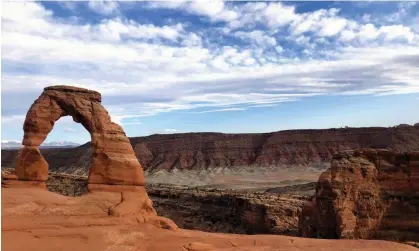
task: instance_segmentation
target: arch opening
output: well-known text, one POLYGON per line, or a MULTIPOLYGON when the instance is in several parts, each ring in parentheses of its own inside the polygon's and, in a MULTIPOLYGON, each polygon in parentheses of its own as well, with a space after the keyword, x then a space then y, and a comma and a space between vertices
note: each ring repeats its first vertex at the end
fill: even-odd
POLYGON ((98 92, 70 86, 52 86, 46 88, 40 96, 32 105, 27 113, 23 128, 24 132, 23 143, 24 147, 20 150, 16 165, 16 173, 19 180, 35 182, 45 184, 48 178, 49 165, 40 151, 39 147, 46 139, 52 130, 56 122, 62 117, 71 116, 74 122, 80 123, 90 135, 92 152, 90 165, 88 173, 88 187, 103 187, 101 185, 144 186, 144 179, 143 170, 123 129, 112 121, 107 111, 101 104, 101 96, 98 92))
POLYGON ((65 196, 80 196, 88 192, 88 185, 87 178, 91 164, 92 152, 91 144, 83 145, 90 141, 90 135, 81 123, 74 122, 71 116, 63 116, 55 122, 53 128, 44 141, 40 146, 41 152, 48 163, 49 167, 48 179, 46 181, 46 186, 48 190, 65 196), (69 158, 69 156, 77 156, 77 158, 69 158))

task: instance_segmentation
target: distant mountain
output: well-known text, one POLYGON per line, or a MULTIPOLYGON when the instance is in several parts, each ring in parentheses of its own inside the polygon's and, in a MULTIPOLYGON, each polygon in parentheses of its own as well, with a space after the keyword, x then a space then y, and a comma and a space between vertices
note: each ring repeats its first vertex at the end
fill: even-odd
MULTIPOLYGON (((42 148, 70 148, 79 146, 80 144, 74 142, 66 141, 52 141, 50 142, 45 142, 39 147, 42 148)), ((1 143, 1 149, 13 149, 20 148, 21 146, 21 141, 11 140, 2 140, 1 143)))
POLYGON ((1 149, 9 149, 20 148, 21 146, 21 141, 9 140, 2 140, 1 143, 1 149))
POLYGON ((80 146, 81 144, 73 142, 67 141, 53 141, 49 142, 46 142, 41 145, 41 147, 46 148, 67 148, 80 146))

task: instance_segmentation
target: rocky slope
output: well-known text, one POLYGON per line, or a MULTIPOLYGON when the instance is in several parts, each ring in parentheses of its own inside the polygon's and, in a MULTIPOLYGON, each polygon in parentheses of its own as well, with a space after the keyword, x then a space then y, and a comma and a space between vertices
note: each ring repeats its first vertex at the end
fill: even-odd
POLYGON ((306 204, 300 217, 299 227, 301 235, 307 237, 332 238, 371 238, 401 241, 419 241, 419 151, 407 153, 396 152, 385 150, 364 149, 344 152, 335 155, 332 161, 331 168, 320 176, 316 189, 316 193, 311 203, 306 204))
MULTIPOLYGON (((328 129, 314 130, 294 130, 257 134, 190 133, 180 134, 158 135, 130 138, 135 154, 146 171, 171 170, 194 170, 218 167, 265 166, 286 166, 295 165, 326 166, 330 161, 334 153, 345 150, 364 148, 385 148, 398 151, 419 151, 419 125, 412 126, 404 125, 396 127, 385 128, 381 127, 328 129)), ((87 174, 92 154, 90 143, 70 149, 46 149, 41 151, 50 166, 50 170, 79 174, 87 174)), ((18 151, 2 150, 2 167, 13 167, 18 151)))

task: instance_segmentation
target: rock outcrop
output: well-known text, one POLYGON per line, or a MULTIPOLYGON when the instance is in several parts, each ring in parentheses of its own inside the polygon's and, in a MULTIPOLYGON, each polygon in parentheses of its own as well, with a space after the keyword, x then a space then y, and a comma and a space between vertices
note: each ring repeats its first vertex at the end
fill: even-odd
MULTIPOLYGON (((164 135, 153 135, 145 137, 130 138, 131 144, 138 159, 145 171, 174 170, 198 170, 219 167, 233 167, 252 166, 256 167, 301 165, 314 167, 319 166, 324 167, 329 165, 333 155, 340 151, 364 148, 385 148, 390 150, 403 152, 412 151, 419 151, 419 126, 407 126, 405 127, 388 127, 352 128, 305 130, 292 130, 258 134, 191 133, 164 135)), ((92 145, 89 143, 79 147, 68 149, 40 149, 48 162, 51 170, 76 174, 87 174, 91 165, 92 145)), ((18 152, 10 150, 2 150, 2 166, 6 167, 14 164, 18 152)))
POLYGON ((364 149, 344 152, 335 155, 332 161, 331 168, 320 176, 316 189, 316 193, 311 202, 307 203, 303 208, 299 223, 300 234, 305 237, 330 238, 367 238, 388 239, 400 241, 419 241, 419 152, 399 153, 385 150, 364 149))
POLYGON ((68 86, 52 86, 44 89, 44 91, 29 109, 24 124, 24 138, 22 143, 24 146, 19 153, 16 165, 16 172, 19 180, 46 181, 48 174, 48 165, 42 156, 38 148, 53 128, 55 122, 64 116, 71 116, 75 122, 82 124, 87 131, 91 134, 92 150, 92 158, 89 176, 89 184, 130 185, 144 185, 144 177, 142 168, 135 155, 132 147, 122 128, 118 125, 112 122, 108 113, 105 108, 101 105, 101 95, 97 92, 85 89, 68 86))
MULTIPOLYGON (((91 136, 92 148, 91 163, 88 181, 88 190, 94 194, 105 192, 119 198, 119 202, 111 207, 107 208, 107 214, 118 217, 133 217, 140 223, 151 222, 161 227, 166 227, 174 230, 178 227, 170 220, 158 216, 152 205, 144 186, 145 184, 143 170, 135 155, 129 140, 120 126, 112 122, 108 113, 101 103, 101 96, 98 92, 70 86, 52 86, 45 88, 40 96, 29 109, 23 127, 24 131, 23 146, 20 150, 17 158, 15 171, 16 175, 6 175, 2 177, 2 187, 6 188, 27 187, 37 187, 46 188, 45 182, 48 178, 48 164, 40 152, 39 147, 53 128, 56 121, 64 116, 71 116, 75 122, 81 123, 91 136)), ((95 195, 88 194, 87 197, 95 195)))

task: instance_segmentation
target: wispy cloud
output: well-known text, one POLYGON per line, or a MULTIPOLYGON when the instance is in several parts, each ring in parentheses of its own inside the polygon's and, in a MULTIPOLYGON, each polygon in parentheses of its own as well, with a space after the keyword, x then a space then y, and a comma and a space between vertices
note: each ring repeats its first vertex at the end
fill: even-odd
POLYGON ((220 109, 210 110, 204 111, 194 112, 197 113, 202 113, 217 112, 221 112, 236 111, 242 111, 246 109, 242 108, 223 108, 225 109, 220 109))
POLYGON ((88 1, 88 7, 92 10, 98 13, 105 15, 117 14, 119 9, 119 5, 117 1, 105 0, 107 1, 98 0, 88 1))
POLYGON ((325 95, 387 95, 407 93, 419 93, 419 36, 410 10, 415 6, 406 6, 398 10, 403 17, 391 23, 376 21, 374 12, 362 19, 351 18, 338 8, 318 9, 307 12, 298 12, 295 4, 279 2, 257 2, 241 3, 214 1, 204 8, 198 3, 187 1, 165 2, 149 2, 132 9, 148 7, 147 11, 156 12, 169 8, 183 13, 178 17, 188 17, 197 22, 189 22, 187 18, 175 18, 170 22, 156 22, 140 20, 125 15, 122 9, 123 3, 94 1, 76 8, 86 8, 99 14, 100 20, 76 22, 72 19, 58 16, 54 9, 48 9, 40 2, 7 2, 3 3, 2 30, 2 91, 4 95, 2 123, 23 123, 24 114, 43 87, 55 84, 75 85, 100 91, 114 121, 122 125, 141 124, 136 118, 175 111, 185 111, 203 113, 230 111, 242 111, 252 107, 272 106, 285 102, 297 102, 309 97, 325 95), (25 99, 18 98, 25 94, 25 99))
POLYGON ((17 140, 1 140, 1 143, 4 144, 10 143, 21 144, 21 141, 17 140))
POLYGON ((177 133, 177 130, 176 129, 168 128, 166 129, 161 129, 153 130, 149 133, 152 134, 170 134, 177 133))
POLYGON ((65 132, 72 133, 78 131, 76 129, 69 127, 68 127, 64 129, 65 132))

